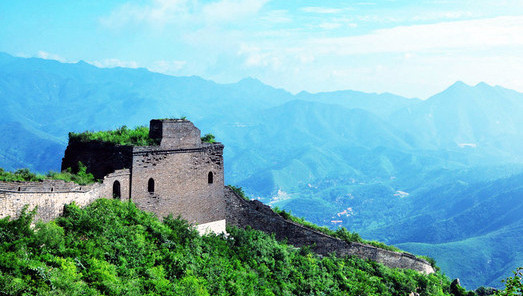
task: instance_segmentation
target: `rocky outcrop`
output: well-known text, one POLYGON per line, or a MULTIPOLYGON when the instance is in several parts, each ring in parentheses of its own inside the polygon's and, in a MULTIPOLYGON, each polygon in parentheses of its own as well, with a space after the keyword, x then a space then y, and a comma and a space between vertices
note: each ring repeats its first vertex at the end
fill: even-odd
POLYGON ((255 229, 269 233, 274 233, 277 240, 284 240, 297 247, 308 246, 315 252, 322 255, 327 255, 335 252, 338 256, 354 255, 366 259, 372 260, 393 268, 406 268, 416 270, 427 274, 435 272, 432 266, 426 261, 408 253, 402 253, 390 251, 369 245, 358 243, 348 243, 344 241, 294 222, 285 219, 275 212, 268 206, 256 200, 247 201, 233 192, 230 188, 226 187, 225 193, 226 203, 226 216, 227 224, 244 228, 249 226, 255 229))

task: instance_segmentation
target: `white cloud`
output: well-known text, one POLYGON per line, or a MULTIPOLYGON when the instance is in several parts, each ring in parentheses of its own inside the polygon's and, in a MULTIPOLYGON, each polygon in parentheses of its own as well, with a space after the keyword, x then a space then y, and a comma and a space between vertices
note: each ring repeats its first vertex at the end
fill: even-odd
POLYGON ((327 23, 322 23, 318 25, 321 29, 328 30, 336 29, 341 27, 343 25, 339 23, 325 22, 327 23))
POLYGON ((178 20, 188 13, 189 8, 188 5, 187 0, 152 0, 146 5, 139 5, 129 2, 122 5, 112 12, 110 16, 101 18, 100 21, 103 25, 113 28, 119 28, 131 23, 140 23, 145 22, 155 26, 161 26, 168 22, 178 20))
POLYGON ((160 60, 152 62, 146 65, 141 64, 136 61, 126 61, 114 58, 100 60, 87 62, 99 68, 116 68, 114 67, 131 68, 135 69, 138 68, 146 68, 150 71, 164 74, 173 75, 179 74, 179 71, 187 64, 186 61, 170 60, 160 60))
POLYGON ((206 21, 211 22, 230 22, 240 20, 253 15, 257 14, 260 9, 269 1, 267 0, 223 0, 211 3, 204 6, 202 10, 202 15, 206 21))
MULTIPOLYGON (((516 77, 521 77, 523 66, 521 59, 492 58, 502 57, 501 50, 517 56, 523 51, 523 16, 510 16, 465 20, 460 19, 480 16, 477 11, 469 12, 467 7, 454 11, 439 10, 420 13, 401 13, 374 15, 356 15, 351 8, 303 7, 298 15, 294 10, 271 10, 264 6, 268 0, 215 0, 211 2, 200 0, 142 0, 141 4, 124 4, 103 20, 105 25, 113 27, 137 25, 154 35, 151 40, 160 39, 159 44, 178 48, 166 56, 160 49, 158 61, 146 63, 141 60, 142 65, 155 72, 179 75, 198 75, 223 82, 236 80, 248 76, 256 77, 273 85, 296 91, 306 90, 315 91, 353 88, 368 91, 391 91, 411 96, 429 96, 455 80, 484 80, 493 84, 516 85, 523 87, 516 77), (165 26, 165 30, 157 32, 153 26, 165 26), (418 25, 389 26, 414 22, 418 25), (368 31, 376 27, 389 28, 368 31), (481 65, 481 70, 471 65, 481 65)), ((110 59, 95 62, 100 67, 138 67, 137 62, 110 59)))
POLYGON ((154 62, 151 66, 146 67, 151 71, 165 74, 177 74, 177 72, 183 68, 187 63, 186 61, 171 61, 162 60, 154 62))
POLYGON ((266 22, 271 23, 288 23, 292 22, 292 18, 289 14, 287 10, 273 10, 269 11, 264 15, 260 17, 260 19, 266 22))
POLYGON ((474 12, 468 11, 433 11, 435 12, 430 12, 420 15, 416 15, 409 18, 410 20, 418 22, 421 21, 425 21, 446 20, 454 20, 466 18, 478 17, 481 16, 473 13, 474 12))
POLYGON ((137 62, 135 61, 123 61, 118 59, 113 58, 109 59, 106 59, 98 61, 93 61, 87 62, 97 67, 102 68, 113 68, 117 67, 134 68, 138 68, 139 66, 137 62))
POLYGON ((265 4, 269 0, 222 0, 205 4, 201 1, 195 0, 150 0, 145 4, 140 5, 129 2, 120 6, 108 16, 100 19, 101 24, 107 27, 114 28, 119 28, 131 24, 135 24, 146 23, 154 27, 162 27, 168 23, 183 25, 211 23, 213 24, 221 22, 227 23, 237 21, 255 15, 265 4))
POLYGON ((50 60, 55 60, 64 63, 68 62, 67 61, 64 57, 61 56, 56 54, 50 53, 43 51, 38 51, 37 55, 35 55, 39 58, 50 60))
POLYGON ((351 55, 356 54, 428 51, 461 50, 482 50, 495 47, 518 46, 523 46, 523 16, 510 16, 476 20, 447 22, 425 25, 401 26, 388 29, 377 30, 369 34, 357 36, 325 38, 317 38, 308 43, 306 48, 325 54, 351 55))
POLYGON ((304 7, 300 9, 301 11, 309 13, 324 14, 335 14, 340 13, 344 11, 343 9, 336 8, 316 7, 304 7))
POLYGON ((278 56, 273 53, 274 52, 264 51, 259 48, 254 46, 250 46, 242 44, 237 54, 245 58, 244 62, 245 66, 250 67, 270 67, 274 69, 279 69, 282 65, 282 59, 278 56))

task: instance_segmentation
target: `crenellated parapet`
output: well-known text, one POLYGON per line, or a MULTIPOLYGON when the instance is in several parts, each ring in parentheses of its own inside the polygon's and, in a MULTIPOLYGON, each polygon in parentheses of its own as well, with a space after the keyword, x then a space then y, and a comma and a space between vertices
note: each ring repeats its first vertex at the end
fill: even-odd
POLYGON ((14 193, 18 192, 23 193, 37 193, 60 192, 85 192, 90 190, 91 185, 79 185, 75 183, 70 182, 66 182, 62 180, 45 180, 41 182, 0 182, 0 192, 10 192, 14 193))

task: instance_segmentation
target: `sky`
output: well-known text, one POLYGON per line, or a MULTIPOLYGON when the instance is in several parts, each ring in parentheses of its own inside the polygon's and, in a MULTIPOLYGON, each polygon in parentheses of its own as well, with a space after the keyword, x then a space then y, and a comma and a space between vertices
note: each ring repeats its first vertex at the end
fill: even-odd
POLYGON ((38 57, 72 63, 82 60, 100 67, 144 67, 151 71, 180 76, 195 75, 221 83, 232 83, 247 77, 252 77, 272 86, 282 88, 294 93, 302 91, 317 92, 349 89, 370 92, 389 92, 408 97, 427 98, 459 80, 471 85, 483 82, 523 91, 523 0, 411 0, 352 1, 328 0, 319 1, 307 0, 121 0, 107 1, 77 0, 73 1, 57 0, 0 0, 0 52, 22 57, 38 57))

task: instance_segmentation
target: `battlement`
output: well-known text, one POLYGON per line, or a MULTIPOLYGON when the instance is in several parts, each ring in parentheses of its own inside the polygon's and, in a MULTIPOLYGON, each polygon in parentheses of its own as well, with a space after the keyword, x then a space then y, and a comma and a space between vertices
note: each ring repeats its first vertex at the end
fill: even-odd
POLYGON ((87 185, 81 185, 71 182, 66 182, 62 180, 45 180, 41 182, 0 182, 0 191, 5 192, 33 193, 39 193, 62 192, 84 192, 89 190, 93 186, 87 185))
POLYGON ((151 120, 150 125, 149 138, 160 140, 160 146, 164 148, 174 149, 179 148, 198 148, 202 146, 201 135, 201 131, 195 127, 193 123, 187 120, 179 119, 162 119, 160 120, 151 120))

